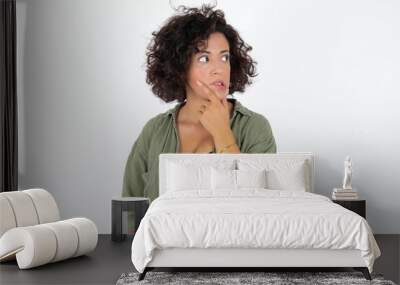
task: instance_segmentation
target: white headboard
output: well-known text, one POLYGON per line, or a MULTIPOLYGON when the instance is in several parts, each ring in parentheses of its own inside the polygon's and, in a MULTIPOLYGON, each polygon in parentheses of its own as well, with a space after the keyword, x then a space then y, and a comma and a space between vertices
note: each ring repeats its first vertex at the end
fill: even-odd
POLYGON ((302 160, 306 161, 309 168, 308 177, 310 185, 311 190, 309 191, 314 192, 314 178, 315 166, 314 157, 313 153, 309 152, 294 152, 292 153, 278 153, 250 154, 246 153, 232 154, 211 154, 179 153, 163 153, 159 155, 159 195, 160 195, 166 192, 166 175, 167 171, 166 166, 168 161, 177 161, 182 162, 182 160, 188 160, 188 162, 195 164, 201 164, 206 163, 212 165, 222 160, 225 161, 230 160, 234 161, 238 159, 257 159, 286 160, 291 159, 298 160, 302 160))

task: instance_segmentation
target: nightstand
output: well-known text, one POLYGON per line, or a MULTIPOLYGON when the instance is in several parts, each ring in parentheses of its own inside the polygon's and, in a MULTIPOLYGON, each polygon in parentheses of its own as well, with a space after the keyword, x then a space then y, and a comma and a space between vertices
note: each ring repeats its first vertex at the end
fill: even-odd
POLYGON ((353 200, 336 200, 332 199, 333 202, 338 204, 345 208, 350 210, 356 213, 366 219, 366 200, 361 199, 353 200))
POLYGON ((122 215, 123 211, 131 211, 135 213, 135 224, 136 230, 139 225, 141 220, 144 216, 149 206, 149 198, 141 197, 113 197, 112 200, 112 233, 111 235, 112 241, 117 241, 119 242, 125 240, 126 235, 122 233, 122 215))

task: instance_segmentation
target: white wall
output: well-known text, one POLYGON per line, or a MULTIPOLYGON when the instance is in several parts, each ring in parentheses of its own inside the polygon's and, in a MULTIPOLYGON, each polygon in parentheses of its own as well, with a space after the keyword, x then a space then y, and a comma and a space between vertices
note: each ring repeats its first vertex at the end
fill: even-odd
MULTIPOLYGON (((259 77, 247 93, 235 95, 245 106, 266 116, 272 125, 279 152, 312 151, 317 155, 317 170, 316 185, 317 193, 329 195, 333 187, 340 186, 343 176, 343 161, 346 155, 352 155, 354 166, 353 184, 367 201, 367 217, 375 233, 400 233, 400 149, 400 116, 397 110, 400 104, 400 2, 394 0, 382 1, 249 1, 245 7, 242 1, 219 0, 218 5, 226 12, 227 20, 237 28, 245 40, 254 47, 252 54, 258 62, 259 77)), ((59 205, 63 218, 85 216, 95 221, 101 233, 110 233, 111 197, 120 194, 125 163, 131 147, 146 121, 157 114, 171 108, 176 103, 166 104, 154 97, 145 82, 145 49, 153 32, 173 13, 167 1, 45 0, 17 0, 18 38, 19 148, 19 170, 20 188, 42 187, 53 193, 59 205)), ((199 1, 171 1, 175 3, 202 3, 199 1)))

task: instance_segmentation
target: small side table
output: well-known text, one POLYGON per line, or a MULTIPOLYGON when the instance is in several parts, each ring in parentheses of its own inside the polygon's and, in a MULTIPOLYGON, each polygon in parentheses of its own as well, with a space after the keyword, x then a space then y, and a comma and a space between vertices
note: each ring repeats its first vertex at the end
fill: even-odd
POLYGON ((366 219, 366 200, 361 199, 353 200, 335 200, 333 199, 332 201, 344 207, 345 208, 350 210, 356 213, 366 219))
POLYGON ((112 197, 112 232, 111 237, 112 241, 122 241, 126 239, 126 235, 122 233, 122 215, 123 211, 133 211, 135 216, 135 224, 136 230, 139 225, 141 220, 144 216, 149 206, 149 198, 141 197, 112 197))

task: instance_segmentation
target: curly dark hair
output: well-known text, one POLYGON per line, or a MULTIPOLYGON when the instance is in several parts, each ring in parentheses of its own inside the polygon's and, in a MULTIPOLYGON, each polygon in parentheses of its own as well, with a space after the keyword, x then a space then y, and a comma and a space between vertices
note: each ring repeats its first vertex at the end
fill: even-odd
POLYGON ((205 42, 212 33, 217 32, 223 33, 229 43, 230 51, 230 62, 231 68, 229 94, 236 92, 244 92, 246 85, 252 84, 251 77, 257 76, 255 68, 256 62, 252 59, 248 53, 253 48, 242 40, 239 34, 231 25, 227 24, 222 10, 214 10, 215 6, 203 4, 200 8, 188 8, 184 6, 179 6, 175 11, 181 12, 168 19, 165 25, 158 31, 152 33, 153 38, 147 48, 147 71, 146 82, 152 86, 152 92, 164 101, 169 102, 176 100, 183 102, 186 97, 186 92, 187 72, 190 66, 191 59, 192 55, 196 52, 199 45, 205 42))

